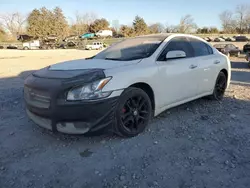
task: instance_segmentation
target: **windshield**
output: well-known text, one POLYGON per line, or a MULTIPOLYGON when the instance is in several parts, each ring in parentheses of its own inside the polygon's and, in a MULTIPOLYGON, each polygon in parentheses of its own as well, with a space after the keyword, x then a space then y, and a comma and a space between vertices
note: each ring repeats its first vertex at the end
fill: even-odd
POLYGON ((124 40, 113 45, 98 54, 94 57, 94 59, 115 60, 122 61, 126 61, 140 59, 148 57, 152 55, 161 43, 163 41, 153 37, 136 37, 138 38, 133 38, 124 40))

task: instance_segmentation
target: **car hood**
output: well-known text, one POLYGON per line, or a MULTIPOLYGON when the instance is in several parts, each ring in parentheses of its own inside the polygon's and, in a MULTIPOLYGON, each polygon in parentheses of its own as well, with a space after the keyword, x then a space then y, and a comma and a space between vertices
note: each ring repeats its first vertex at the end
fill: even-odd
POLYGON ((126 66, 138 63, 140 62, 140 60, 126 61, 118 61, 110 60, 92 59, 87 59, 89 60, 83 59, 77 59, 79 60, 75 60, 63 62, 56 64, 50 66, 49 70, 74 70, 93 69, 111 69, 126 66))

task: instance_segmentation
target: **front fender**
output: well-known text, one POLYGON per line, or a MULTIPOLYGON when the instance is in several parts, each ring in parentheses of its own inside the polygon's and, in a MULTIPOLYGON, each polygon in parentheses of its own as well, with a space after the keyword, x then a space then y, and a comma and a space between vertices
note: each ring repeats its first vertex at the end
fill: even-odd
POLYGON ((103 89, 103 91, 113 91, 113 95, 120 95, 124 90, 125 89, 134 84, 139 83, 145 83, 149 85, 152 89, 154 93, 155 101, 155 107, 159 106, 159 105, 161 101, 159 101, 160 97, 159 92, 162 91, 158 88, 163 86, 162 85, 163 81, 159 79, 161 78, 158 73, 158 69, 156 65, 154 64, 153 64, 149 66, 143 66, 141 62, 139 64, 113 69, 109 69, 104 71, 106 77, 111 76, 112 76, 112 78, 103 89))

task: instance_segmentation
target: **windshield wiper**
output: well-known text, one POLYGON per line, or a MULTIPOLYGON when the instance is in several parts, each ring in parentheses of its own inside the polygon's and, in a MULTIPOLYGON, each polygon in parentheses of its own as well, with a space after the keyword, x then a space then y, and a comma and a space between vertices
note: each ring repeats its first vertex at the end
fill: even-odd
POLYGON ((92 57, 85 58, 85 60, 92 59, 96 56, 92 56, 92 57))
POLYGON ((122 61, 122 59, 116 58, 105 58, 105 60, 113 60, 122 61))

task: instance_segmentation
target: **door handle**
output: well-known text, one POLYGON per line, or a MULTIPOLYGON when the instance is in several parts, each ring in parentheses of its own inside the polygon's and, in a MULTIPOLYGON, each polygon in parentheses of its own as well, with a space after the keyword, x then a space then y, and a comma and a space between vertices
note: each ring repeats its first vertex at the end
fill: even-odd
POLYGON ((221 61, 218 60, 214 61, 214 64, 219 64, 220 62, 221 61))
POLYGON ((190 68, 191 69, 197 68, 197 65, 191 65, 190 68))

